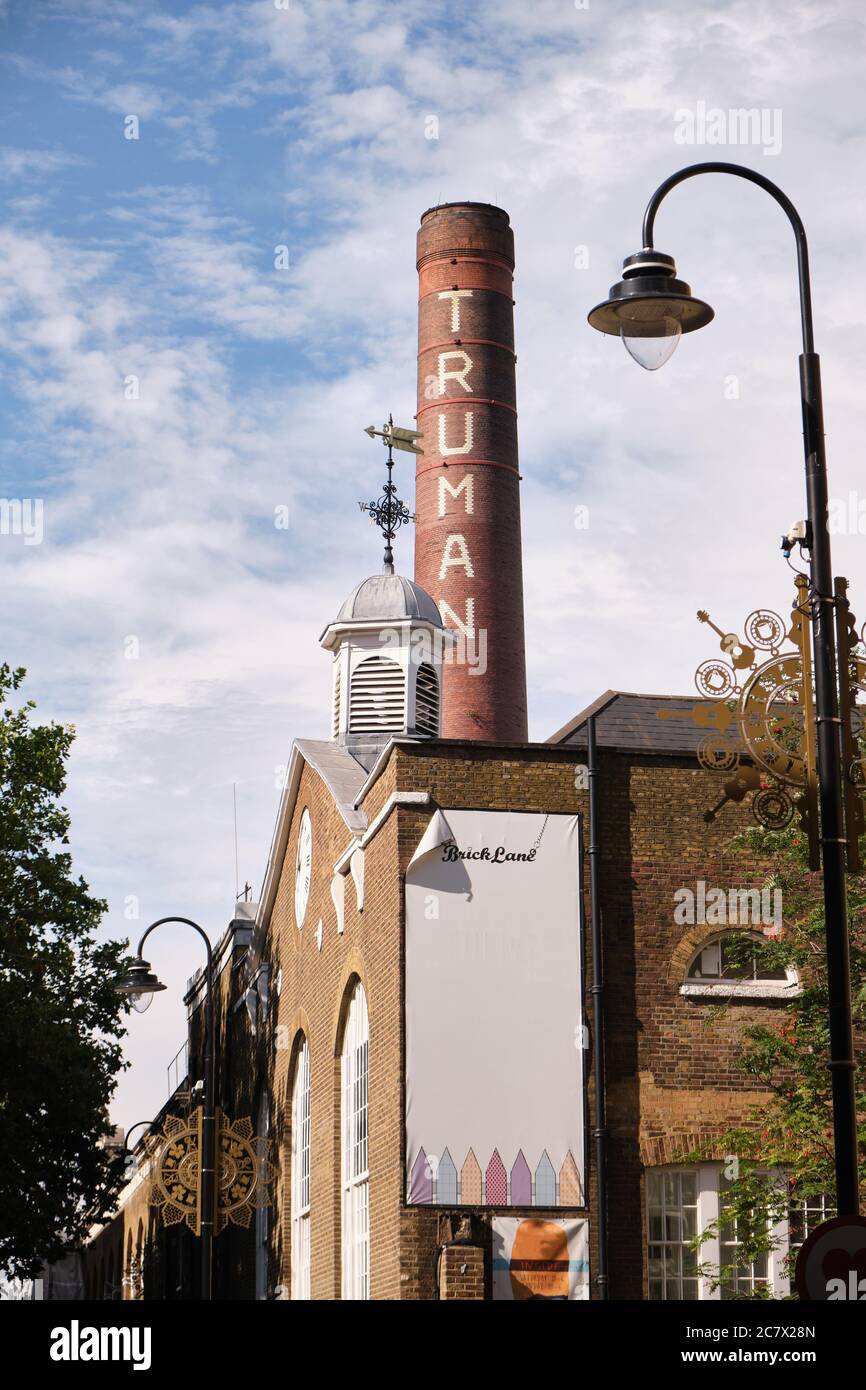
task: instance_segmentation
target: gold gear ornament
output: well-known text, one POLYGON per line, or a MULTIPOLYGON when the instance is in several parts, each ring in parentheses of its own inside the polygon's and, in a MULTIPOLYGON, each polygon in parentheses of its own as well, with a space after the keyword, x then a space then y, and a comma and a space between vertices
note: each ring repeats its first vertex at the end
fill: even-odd
MULTIPOLYGON (((254 1136, 252 1122, 247 1116, 232 1123, 221 1109, 216 1112, 216 1208, 214 1230, 217 1235, 230 1223, 248 1228, 254 1210, 270 1205, 275 1170, 268 1158, 270 1142, 265 1136, 254 1136)), ((160 1209, 163 1224, 169 1227, 184 1222, 196 1236, 201 1232, 201 1196, 200 1163, 203 1110, 199 1106, 186 1117, 168 1116, 153 1155, 149 1204, 160 1209)))
MULTIPOLYGON (((701 767, 727 775, 722 798, 704 814, 705 823, 711 823, 725 804, 742 802, 749 795, 752 814, 766 829, 781 830, 798 812, 808 841, 810 868, 819 868, 819 825, 812 650, 811 600, 807 576, 798 574, 789 630, 780 615, 768 609, 754 609, 744 624, 745 641, 717 626, 703 609, 696 615, 719 635, 721 650, 731 663, 711 657, 698 666, 694 681, 703 699, 689 711, 661 710, 658 717, 666 719, 689 713, 696 727, 712 730, 698 743, 697 756, 701 767), (750 761, 741 765, 741 751, 750 761), (794 650, 782 651, 786 641, 794 650)), ((857 698, 866 699, 866 623, 859 636, 847 602, 847 580, 835 580, 834 604, 839 665, 839 701, 843 750, 847 865, 853 873, 860 869, 858 840, 866 831, 866 751, 862 710, 857 698)))
POLYGON ((215 1228, 216 1235, 231 1223, 248 1229, 254 1210, 270 1205, 270 1192, 276 1172, 267 1157, 270 1142, 266 1137, 254 1135, 252 1122, 247 1116, 232 1123, 222 1111, 217 1111, 217 1210, 215 1228))
POLYGON ((164 1123, 162 1135, 153 1158, 153 1177, 149 1197, 149 1204, 159 1208, 164 1226, 171 1226, 184 1222, 195 1235, 200 1235, 201 1174, 199 1158, 201 1147, 202 1111, 200 1106, 184 1118, 169 1116, 164 1123))

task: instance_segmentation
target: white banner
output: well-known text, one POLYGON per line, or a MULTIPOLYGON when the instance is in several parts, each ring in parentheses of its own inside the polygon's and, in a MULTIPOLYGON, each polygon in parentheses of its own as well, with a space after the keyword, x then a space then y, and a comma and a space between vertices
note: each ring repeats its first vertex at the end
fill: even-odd
POLYGON ((434 814, 408 868, 406 879, 406 1066, 407 1201, 426 1204, 569 1208, 584 1206, 583 1068, 580 961, 580 833, 578 815, 443 809, 434 814))
POLYGON ((533 1299, 572 1300, 589 1300, 589 1226, 587 1220, 556 1220, 537 1218, 497 1217, 492 1220, 493 1260, 493 1300, 520 1301, 533 1299))

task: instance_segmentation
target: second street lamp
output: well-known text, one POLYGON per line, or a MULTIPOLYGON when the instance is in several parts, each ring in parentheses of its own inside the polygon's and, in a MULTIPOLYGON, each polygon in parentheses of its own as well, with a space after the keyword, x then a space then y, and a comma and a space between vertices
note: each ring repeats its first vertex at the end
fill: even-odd
POLYGON ((769 193, 788 215, 796 241, 803 351, 799 357, 808 518, 810 525, 810 594, 814 642, 815 711, 829 1008, 830 1058, 838 1216, 857 1215, 859 1208, 858 1156, 842 803, 842 764, 834 618, 835 609, 828 518, 828 496, 820 367, 814 344, 808 250, 805 228, 795 207, 778 186, 752 169, 727 162, 706 162, 685 167, 666 179, 651 197, 644 216, 642 250, 625 260, 622 280, 612 288, 608 300, 591 310, 588 323, 603 333, 620 336, 631 355, 645 368, 654 370, 670 358, 682 335, 712 321, 713 309, 692 296, 689 285, 677 279, 673 258, 654 250, 654 219, 665 196, 680 183, 702 173, 724 173, 750 181, 769 193))
POLYGON ((179 917, 166 917, 151 924, 142 935, 137 952, 125 976, 117 982, 115 988, 130 998, 135 1008, 142 1012, 148 1007, 154 994, 166 988, 150 970, 149 962, 143 959, 143 949, 148 936, 158 927, 166 923, 182 924, 194 929, 205 943, 207 956, 205 988, 204 1068, 204 1095, 202 1111, 201 1148, 199 1153, 200 1179, 201 1300, 208 1301, 212 1299, 214 1221, 216 1197, 215 1184, 216 1161, 215 1084, 215 1028, 213 1002, 213 960, 210 940, 202 928, 190 919, 179 917))

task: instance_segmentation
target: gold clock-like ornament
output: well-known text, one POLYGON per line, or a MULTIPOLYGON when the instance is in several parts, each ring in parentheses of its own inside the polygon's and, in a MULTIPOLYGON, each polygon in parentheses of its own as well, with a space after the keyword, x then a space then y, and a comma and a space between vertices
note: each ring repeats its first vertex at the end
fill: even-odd
POLYGON ((185 1118, 170 1115, 163 1125, 163 1141, 155 1155, 149 1204, 160 1208, 163 1222, 167 1227, 185 1222, 194 1235, 200 1234, 200 1189, 201 1109, 198 1108, 185 1118))
MULTIPOLYGON (((710 824, 727 803, 742 803, 747 796, 754 819, 768 830, 781 830, 798 814, 808 842, 810 868, 819 868, 819 823, 811 628, 814 602, 806 575, 798 575, 789 625, 773 611, 759 608, 749 615, 744 626, 745 640, 717 626, 704 609, 697 618, 718 634, 722 655, 702 662, 694 676, 702 700, 690 710, 659 710, 662 719, 690 716, 697 727, 705 730, 696 751, 703 768, 727 775, 722 796, 703 816, 710 824)), ((866 831, 866 767, 863 704, 866 694, 866 624, 859 635, 848 603, 846 579, 838 578, 834 584, 833 612, 839 658, 838 686, 839 720, 843 759, 843 795, 848 869, 856 873, 860 868, 858 840, 866 831)))
POLYGON ((299 830, 295 878, 295 892, 294 903, 296 924, 299 929, 303 926, 308 903, 311 881, 312 855, 312 824, 309 810, 305 808, 302 815, 299 830))
POLYGON ((252 1122, 247 1116, 232 1123, 222 1111, 217 1112, 217 1156, 218 1196, 215 1231, 218 1235, 229 1223, 248 1229, 254 1210, 270 1204, 270 1189, 274 1176, 274 1168, 267 1158, 268 1138, 254 1136, 252 1122))
MULTIPOLYGON (((214 1231, 218 1235, 229 1223, 247 1228, 256 1209, 270 1205, 275 1170, 268 1158, 270 1142, 265 1136, 254 1136, 252 1121, 247 1117, 232 1122, 219 1108, 216 1113, 216 1203, 214 1231)), ((186 1117, 169 1116, 164 1123, 162 1138, 154 1151, 149 1203, 160 1209, 163 1223, 168 1227, 184 1222, 196 1236, 201 1233, 201 1204, 200 1159, 202 1136, 202 1110, 199 1106, 186 1117)))

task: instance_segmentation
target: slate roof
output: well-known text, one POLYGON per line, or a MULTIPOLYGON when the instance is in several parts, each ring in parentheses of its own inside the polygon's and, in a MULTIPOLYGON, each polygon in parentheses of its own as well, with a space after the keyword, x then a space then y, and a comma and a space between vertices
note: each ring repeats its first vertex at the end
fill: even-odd
POLYGON ((713 701, 702 701, 696 696, 681 697, 643 694, 608 690, 567 724, 547 739, 548 743, 585 747, 587 742, 586 724, 589 717, 595 714, 597 746, 613 749, 676 755, 694 756, 699 742, 709 731, 708 727, 696 725, 690 716, 696 705, 713 705, 713 701))
POLYGON ((367 816, 354 808, 354 802, 368 775, 367 769, 343 747, 332 742, 321 740, 296 740, 296 746, 305 760, 320 776, 328 788, 347 826, 354 831, 363 832, 367 826, 367 816))

